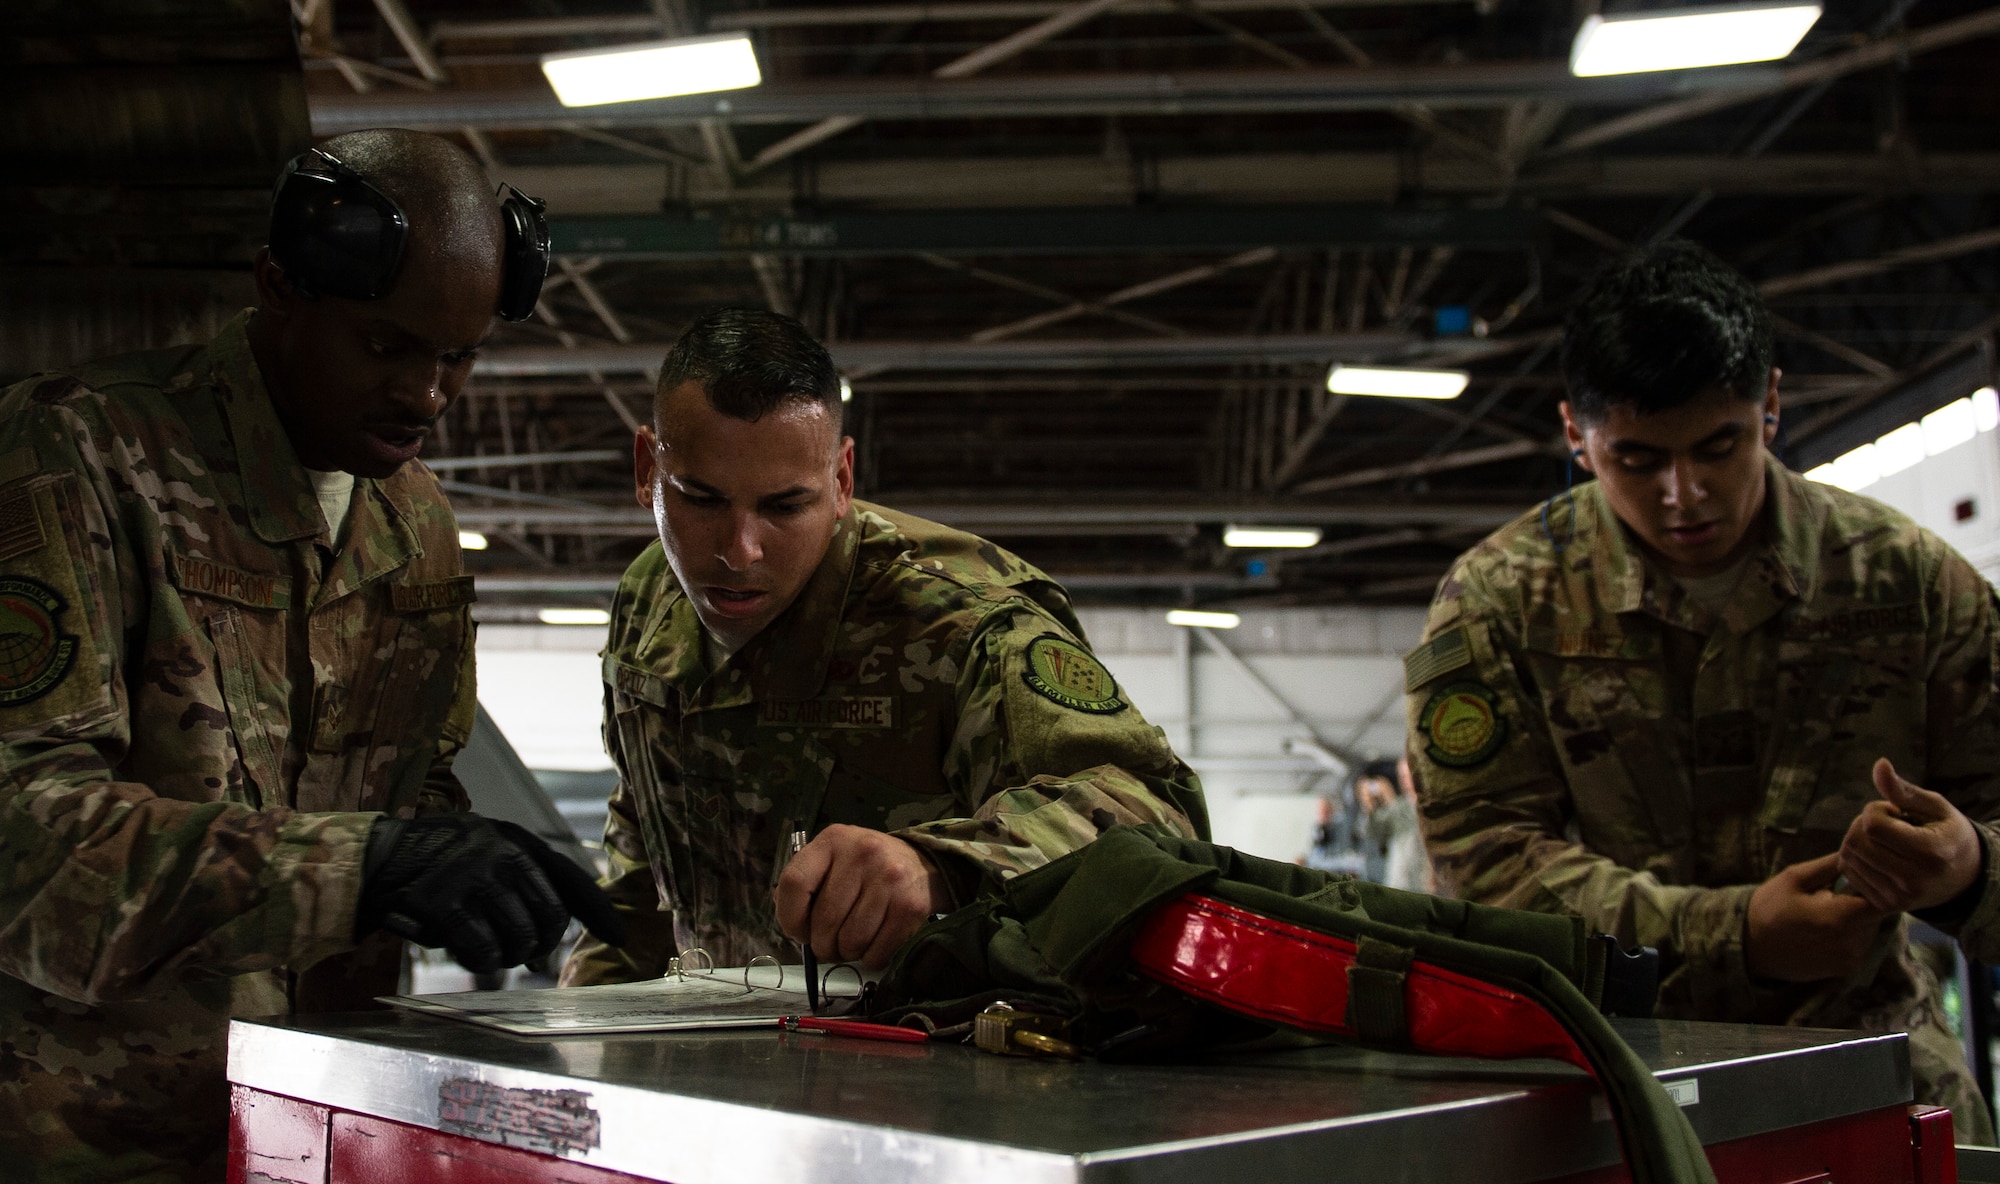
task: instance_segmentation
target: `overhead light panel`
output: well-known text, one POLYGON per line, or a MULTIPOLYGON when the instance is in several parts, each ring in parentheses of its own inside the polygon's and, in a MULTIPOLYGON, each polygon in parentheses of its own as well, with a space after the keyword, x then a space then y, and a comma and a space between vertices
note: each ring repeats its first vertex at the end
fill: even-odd
POLYGON ((1328 373, 1326 387, 1332 394, 1442 400, 1456 399, 1464 390, 1470 380, 1466 371, 1363 366, 1335 364, 1328 373))
POLYGON ((841 377, 839 381, 839 395, 841 403, 847 403, 852 401, 853 393, 851 385, 846 377, 841 377))
POLYGON ((1821 15, 1821 5, 1784 2, 1690 7, 1585 17, 1573 43, 1570 64, 1572 75, 1587 77, 1721 66, 1779 59, 1789 55, 1821 15))
POLYGON ((751 40, 741 32, 546 54, 541 59, 542 70, 563 106, 581 107, 747 88, 762 82, 751 40))
POLYGON ((543 624, 558 625, 607 625, 611 619, 608 610, 592 608, 542 608, 538 614, 538 618, 543 624))
POLYGON ((1924 434, 1919 423, 1908 423, 1875 440, 1875 456, 1880 477, 1888 477, 1920 464, 1927 456, 1924 434))
POLYGON ((1976 428, 1981 432, 1992 431, 2000 427, 2000 392, 1993 387, 1989 386, 1978 389, 1970 396, 1976 428))
POLYGON ((488 548, 489 544, 487 537, 481 533, 473 531, 459 531, 458 536, 459 544, 462 550, 484 550, 488 548))
POLYGON ((1224 545, 1234 548, 1307 548, 1317 545, 1321 540, 1323 532, 1318 528, 1282 527, 1259 527, 1230 525, 1225 528, 1223 539, 1224 545))
POLYGON ((1937 456, 1975 438, 1978 432, 1973 400, 1969 397, 1954 401, 1924 416, 1919 422, 1927 456, 1937 456))
POLYGON ((1233 613, 1177 609, 1166 612, 1166 619, 1169 624, 1180 626, 1219 629, 1234 629, 1241 624, 1240 615, 1233 613))

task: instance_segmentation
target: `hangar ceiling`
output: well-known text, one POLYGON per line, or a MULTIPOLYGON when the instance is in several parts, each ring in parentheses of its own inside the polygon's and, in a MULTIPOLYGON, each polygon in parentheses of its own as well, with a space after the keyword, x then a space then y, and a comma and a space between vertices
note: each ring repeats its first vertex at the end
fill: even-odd
MULTIPOLYGON (((501 329, 438 437, 437 462, 462 519, 494 544, 473 558, 489 616, 551 603, 598 603, 652 528, 630 496, 624 453, 666 343, 705 308, 756 303, 798 315, 827 341, 852 383, 863 495, 995 536, 1100 603, 1420 603, 1459 549, 1559 487, 1557 327, 1581 280, 1617 251, 1679 232, 1704 243, 1759 282, 1778 316, 1789 444, 1801 462, 1902 403, 1941 402, 1991 370, 2000 276, 2000 89, 1990 84, 2000 9, 1986 0, 1838 0, 1785 64, 1605 79, 1571 79, 1563 63, 1584 3, 1510 0, 958 0, 765 5, 746 0, 291 0, 313 135, 394 123, 459 137, 500 177, 549 200, 560 257, 537 321, 501 329), (757 90, 580 110, 560 108, 538 73, 541 52, 726 29, 752 33, 767 81, 757 90), (1472 387, 1451 404, 1329 396, 1322 381, 1331 361, 1443 362, 1471 369, 1472 387), (1325 541, 1305 552, 1250 554, 1220 545, 1229 522, 1317 524, 1325 541)), ((7 261, 57 285, 54 247, 11 245, 7 261)), ((238 279, 241 259, 222 235, 191 266, 238 279)), ((37 348, 0 336, 10 371, 37 348)), ((126 3, 155 22, 175 5, 126 3)), ((217 94, 237 76, 207 63, 217 94)))

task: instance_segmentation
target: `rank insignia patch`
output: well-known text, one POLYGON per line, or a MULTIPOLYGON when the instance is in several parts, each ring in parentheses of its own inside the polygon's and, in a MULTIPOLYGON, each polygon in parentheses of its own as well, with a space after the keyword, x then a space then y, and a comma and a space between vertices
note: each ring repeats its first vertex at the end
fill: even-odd
POLYGON ((1027 668, 1022 675, 1029 687, 1050 700, 1074 710, 1096 714, 1113 714, 1127 707, 1112 676, 1093 656, 1074 643, 1054 634, 1046 634, 1032 640, 1027 651, 1027 668))
POLYGON ((1482 763, 1496 753, 1506 736, 1506 721, 1498 714, 1495 694, 1481 682, 1461 681, 1446 685, 1431 696, 1420 715, 1419 728, 1427 742, 1426 751, 1431 760, 1441 765, 1462 768, 1482 763))
POLYGON ((69 672, 75 657, 78 638, 60 632, 60 617, 67 606, 60 596, 38 581, 19 577, 0 577, 0 707, 28 703, 52 691, 69 672))

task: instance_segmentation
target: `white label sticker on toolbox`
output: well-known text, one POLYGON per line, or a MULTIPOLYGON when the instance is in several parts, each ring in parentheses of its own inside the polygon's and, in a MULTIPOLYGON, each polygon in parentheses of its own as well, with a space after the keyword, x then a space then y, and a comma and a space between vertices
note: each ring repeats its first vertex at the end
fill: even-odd
MULTIPOLYGON (((1660 1083, 1668 1096, 1681 1108, 1697 1105, 1700 1100, 1699 1079, 1691 1077, 1660 1083)), ((1607 1121, 1611 1118, 1607 1101, 1600 1095, 1592 1098, 1592 1121, 1607 1121)))

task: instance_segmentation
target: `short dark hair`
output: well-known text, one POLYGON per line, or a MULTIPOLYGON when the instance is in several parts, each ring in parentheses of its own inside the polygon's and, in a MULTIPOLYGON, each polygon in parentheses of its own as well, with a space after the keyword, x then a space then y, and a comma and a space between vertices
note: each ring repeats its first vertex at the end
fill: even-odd
POLYGON ((1760 296, 1747 280, 1700 246, 1683 240, 1673 240, 1626 257, 1600 271, 1586 285, 1566 320, 1561 365, 1573 415, 1584 421, 1600 420, 1612 405, 1630 406, 1640 415, 1672 410, 1717 387, 1746 400, 1761 398, 1767 389, 1773 349, 1769 315, 1760 296))
POLYGON ((788 403, 816 402, 826 406, 837 428, 842 420, 841 379, 827 350, 796 319, 763 309, 727 308, 704 315, 684 332, 667 354, 661 369, 658 390, 661 397, 690 381, 700 384, 715 410, 750 423, 788 403))
POLYGON ((1358 777, 1383 779, 1393 782, 1397 781, 1397 762, 1393 759, 1377 759, 1366 762, 1358 773, 1358 777))

